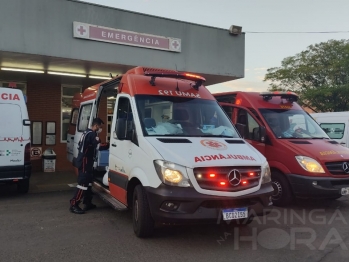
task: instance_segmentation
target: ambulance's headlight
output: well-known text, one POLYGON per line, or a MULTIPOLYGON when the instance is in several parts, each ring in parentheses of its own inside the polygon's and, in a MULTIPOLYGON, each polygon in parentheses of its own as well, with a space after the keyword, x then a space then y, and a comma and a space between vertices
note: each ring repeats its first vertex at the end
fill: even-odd
POLYGON ((168 185, 175 186, 186 187, 190 187, 191 185, 188 177, 187 172, 185 167, 174 163, 162 160, 155 160, 154 163, 155 168, 160 179, 163 183, 168 185))
POLYGON ((302 168, 309 172, 316 173, 325 173, 324 169, 322 167, 319 162, 318 162, 314 159, 309 157, 303 156, 297 156, 295 157, 298 162, 302 168))
POLYGON ((271 182, 271 173, 270 168, 268 162, 265 162, 262 166, 262 184, 265 183, 271 182))

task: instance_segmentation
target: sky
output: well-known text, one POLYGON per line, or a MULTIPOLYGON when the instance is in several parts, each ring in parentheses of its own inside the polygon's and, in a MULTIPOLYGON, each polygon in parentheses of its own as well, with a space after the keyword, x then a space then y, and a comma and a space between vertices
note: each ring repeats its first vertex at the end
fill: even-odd
POLYGON ((263 81, 268 68, 279 67, 283 59, 301 52, 311 45, 333 39, 349 39, 349 0, 87 0, 83 1, 151 15, 227 29, 232 25, 242 26, 242 31, 246 33, 245 38, 245 78, 214 85, 208 87, 211 92, 226 92, 239 90, 244 91, 267 91, 269 83, 263 81), (348 31, 344 33, 252 33, 255 32, 332 32, 334 31, 348 31))

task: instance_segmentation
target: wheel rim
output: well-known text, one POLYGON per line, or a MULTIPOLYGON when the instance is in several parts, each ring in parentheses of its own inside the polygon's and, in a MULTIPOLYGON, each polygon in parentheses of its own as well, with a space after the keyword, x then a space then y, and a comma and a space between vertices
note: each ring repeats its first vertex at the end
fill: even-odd
POLYGON ((274 190, 274 192, 272 196, 272 199, 275 200, 279 200, 281 198, 283 190, 282 191, 282 187, 280 183, 281 182, 276 181, 272 181, 272 185, 274 190))
POLYGON ((134 218, 136 222, 138 222, 139 210, 138 204, 138 200, 136 198, 134 205, 134 218))

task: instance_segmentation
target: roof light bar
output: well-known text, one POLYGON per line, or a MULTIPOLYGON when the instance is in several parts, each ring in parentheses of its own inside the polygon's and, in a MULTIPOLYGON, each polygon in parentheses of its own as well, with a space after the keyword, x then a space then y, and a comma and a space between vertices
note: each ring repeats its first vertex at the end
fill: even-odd
POLYGON ((61 72, 48 71, 47 73, 49 74, 58 75, 68 76, 79 77, 86 77, 86 75, 80 74, 65 73, 61 72))
POLYGON ((163 72, 159 71, 151 72, 146 71, 145 73, 144 71, 144 75, 149 76, 151 76, 150 84, 153 86, 155 86, 155 78, 158 77, 174 78, 185 79, 196 82, 194 86, 193 84, 193 88, 197 90, 206 80, 205 78, 201 76, 188 73, 178 72, 163 72))
POLYGON ((42 70, 25 69, 19 68, 13 68, 1 67, 1 70, 8 71, 26 72, 35 73, 44 73, 44 71, 42 70))
POLYGON ((285 99, 289 102, 292 103, 297 101, 298 100, 298 96, 296 93, 288 91, 286 92, 279 91, 276 91, 272 92, 261 92, 260 95, 261 96, 263 97, 263 100, 268 101, 272 99, 272 97, 278 96, 282 98, 280 99, 285 99))

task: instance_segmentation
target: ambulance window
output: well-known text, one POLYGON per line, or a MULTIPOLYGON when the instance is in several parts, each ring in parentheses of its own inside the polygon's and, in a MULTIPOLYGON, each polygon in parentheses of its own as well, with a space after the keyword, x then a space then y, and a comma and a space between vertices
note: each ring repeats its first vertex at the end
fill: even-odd
POLYGON ((259 141, 259 125, 255 119, 245 110, 241 109, 239 109, 237 121, 237 124, 244 125, 245 125, 243 137, 246 139, 256 140, 259 141))
POLYGON ((152 109, 150 108, 145 108, 144 113, 144 117, 147 118, 151 118, 152 116, 152 109))
POLYGON ((79 132, 83 132, 88 128, 88 124, 90 119, 90 116, 92 108, 92 104, 85 104, 87 105, 83 105, 80 110, 80 113, 78 125, 78 130, 79 132))
POLYGON ((70 124, 75 125, 76 125, 78 119, 78 115, 79 111, 78 108, 74 108, 71 114, 71 119, 70 124))
POLYGON ((0 137, 3 138, 20 138, 22 135, 22 118, 21 109, 19 105, 11 104, 0 104, 0 120, 2 124, 2 128, 0 128, 0 137), (9 113, 10 111, 10 115, 9 117, 9 113))
POLYGON ((137 137, 136 132, 131 132, 136 130, 135 129, 132 110, 129 99, 124 97, 120 97, 118 101, 117 115, 117 119, 121 119, 122 118, 126 120, 126 132, 127 136, 134 144, 138 145, 137 137))
POLYGON ((248 123, 249 137, 251 140, 255 140, 259 141, 259 129, 260 131, 259 125, 253 117, 249 114, 248 115, 248 123))
POLYGON ((117 119, 122 118, 128 119, 132 118, 132 111, 130 105, 129 99, 124 97, 120 97, 118 102, 117 119))
POLYGON ((252 108, 248 107, 250 108, 248 108, 259 121, 261 121, 261 119, 256 110, 252 108))
POLYGON ((227 106, 222 106, 223 110, 225 111, 229 118, 230 119, 232 119, 233 107, 227 106))

